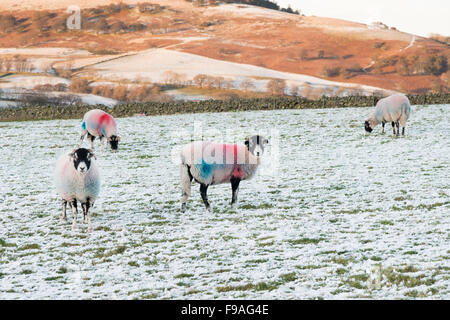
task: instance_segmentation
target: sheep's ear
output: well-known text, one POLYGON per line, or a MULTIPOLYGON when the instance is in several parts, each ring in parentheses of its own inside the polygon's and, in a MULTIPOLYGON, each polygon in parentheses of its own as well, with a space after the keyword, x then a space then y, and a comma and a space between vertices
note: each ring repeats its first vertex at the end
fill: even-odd
POLYGON ((69 152, 69 156, 76 160, 77 158, 77 152, 76 154, 77 149, 74 149, 70 154, 69 152))
POLYGON ((96 161, 97 159, 92 149, 88 149, 89 154, 88 155, 88 159, 91 160, 89 159, 94 158, 96 161))
POLYGON ((247 140, 249 139, 245 140, 245 145, 247 145, 248 147, 249 143, 249 140, 247 140))

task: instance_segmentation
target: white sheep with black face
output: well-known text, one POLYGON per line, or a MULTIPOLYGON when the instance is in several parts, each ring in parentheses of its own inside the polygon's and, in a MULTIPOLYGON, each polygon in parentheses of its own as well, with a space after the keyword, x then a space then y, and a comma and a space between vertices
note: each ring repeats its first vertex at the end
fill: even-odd
POLYGON ((245 144, 227 144, 203 141, 199 141, 188 144, 183 147, 180 154, 181 162, 180 168, 182 187, 181 211, 184 212, 186 208, 186 203, 191 191, 191 183, 193 179, 200 184, 200 190, 203 201, 207 210, 211 212, 211 207, 208 201, 207 194, 207 190, 210 185, 226 183, 231 183, 232 189, 232 207, 236 206, 239 185, 240 181, 251 179, 254 175, 260 163, 260 159, 264 152, 265 145, 269 142, 264 137, 257 135, 246 139, 245 144))
POLYGON ((88 231, 92 231, 92 226, 91 221, 90 210, 98 196, 100 189, 100 177, 99 172, 94 160, 95 158, 93 151, 89 149, 81 148, 73 150, 71 153, 61 155, 57 162, 55 178, 56 188, 62 200, 63 207, 62 220, 66 220, 66 207, 68 202, 71 206, 73 214, 73 219, 72 230, 76 230, 76 217, 78 212, 77 205, 77 200, 81 203, 83 211, 83 221, 88 224, 88 231))
POLYGON ((393 129, 393 133, 399 135, 399 130, 400 124, 402 127, 402 136, 405 132, 406 123, 409 117, 411 110, 411 106, 409 100, 405 95, 401 94, 394 94, 390 96, 379 100, 376 106, 375 110, 372 114, 365 122, 365 130, 369 133, 373 131, 374 127, 381 123, 382 125, 382 133, 384 133, 384 127, 386 122, 391 122, 393 129))

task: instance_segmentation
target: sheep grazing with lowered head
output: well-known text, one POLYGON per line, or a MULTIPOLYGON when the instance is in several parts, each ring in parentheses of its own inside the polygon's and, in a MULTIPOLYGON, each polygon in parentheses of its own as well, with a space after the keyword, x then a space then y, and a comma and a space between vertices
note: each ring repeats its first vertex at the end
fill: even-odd
POLYGON ((207 210, 211 212, 211 207, 208 201, 207 190, 210 185, 226 183, 231 183, 232 191, 232 208, 236 205, 240 181, 251 179, 254 175, 260 163, 260 159, 263 154, 265 146, 268 142, 264 137, 257 135, 247 139, 244 144, 228 144, 200 141, 188 144, 183 147, 180 155, 181 159, 180 168, 182 187, 181 211, 184 212, 186 208, 186 203, 191 191, 191 183, 193 179, 200 184, 200 190, 202 199, 207 210))
POLYGON ((80 201, 83 211, 83 221, 88 224, 88 231, 92 231, 90 210, 98 196, 100 189, 100 178, 98 169, 94 161, 95 157, 93 151, 83 148, 79 148, 68 154, 64 154, 60 156, 57 162, 55 180, 56 187, 59 194, 62 199, 63 211, 62 216, 62 220, 66 220, 66 207, 68 202, 71 206, 73 214, 73 219, 72 230, 76 229, 76 217, 78 212, 77 205, 77 201, 80 201))
POLYGON ((89 110, 84 116, 81 126, 82 128, 82 132, 80 140, 80 146, 83 141, 86 134, 88 135, 88 138, 91 142, 91 149, 94 149, 94 141, 96 137, 99 137, 102 150, 103 150, 103 138, 106 138, 108 143, 110 144, 112 150, 115 151, 118 149, 118 144, 121 138, 117 134, 117 126, 114 117, 107 113, 99 109, 89 110))
POLYGON ((379 100, 373 113, 365 122, 365 130, 370 133, 374 128, 376 126, 380 123, 382 124, 382 133, 384 133, 384 127, 386 122, 391 122, 393 129, 393 133, 399 135, 399 129, 401 124, 402 128, 402 135, 404 135, 406 123, 409 117, 411 110, 409 99, 405 95, 401 94, 395 94, 379 100))

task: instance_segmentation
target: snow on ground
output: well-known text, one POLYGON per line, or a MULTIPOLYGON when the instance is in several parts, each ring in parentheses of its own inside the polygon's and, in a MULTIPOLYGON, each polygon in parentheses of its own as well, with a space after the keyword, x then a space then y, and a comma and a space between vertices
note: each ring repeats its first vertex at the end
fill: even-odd
MULTIPOLYGON (((111 107, 115 106, 118 102, 117 100, 109 98, 91 94, 75 94, 80 97, 83 103, 91 105, 104 105, 110 107, 111 107)), ((72 94, 74 93, 69 93, 72 94)))
POLYGON ((153 81, 158 82, 164 82, 166 77, 166 72, 169 71, 184 75, 189 79, 193 79, 197 74, 204 74, 212 76, 222 76, 236 81, 236 87, 246 78, 251 78, 255 85, 257 91, 265 91, 267 82, 272 78, 288 80, 289 84, 303 85, 307 83, 313 87, 325 87, 336 86, 348 88, 360 87, 364 90, 371 92, 377 91, 382 89, 375 87, 331 81, 305 75, 277 71, 270 69, 247 64, 242 64, 218 60, 187 53, 163 49, 150 49, 136 54, 97 64, 93 68, 102 78, 119 80, 124 79, 132 80, 138 77, 149 78, 153 81))
POLYGON ((71 81, 65 78, 49 76, 29 75, 17 74, 1 78, 0 88, 5 89, 21 88, 24 89, 33 89, 35 86, 40 85, 49 84, 54 85, 62 83, 63 84, 69 85, 71 81))
POLYGON ((234 16, 248 18, 261 18, 283 20, 297 20, 301 19, 301 16, 280 11, 265 8, 256 6, 240 4, 221 4, 223 5, 209 7, 204 11, 204 15, 210 15, 225 14, 228 16, 234 16))
POLYGON ((31 55, 52 56, 59 57, 63 56, 82 55, 90 55, 89 51, 70 48, 59 48, 43 47, 41 48, 0 48, 0 55, 12 54, 25 55, 31 55))
POLYGON ((423 297, 434 299, 450 299, 449 262, 450 157, 448 105, 430 106, 414 106, 405 137, 394 137, 389 129, 383 136, 379 127, 370 135, 364 133, 363 122, 373 108, 358 108, 217 113, 123 118, 117 120, 121 142, 118 153, 96 151, 103 182, 100 197, 93 209, 93 232, 88 235, 79 215, 79 230, 72 233, 70 222, 60 223, 61 204, 52 185, 53 168, 57 158, 64 150, 71 150, 78 144, 81 120, 66 120, 0 123, 0 135, 3 139, 0 157, 0 299, 71 299, 232 298, 302 299, 311 298, 376 298, 389 299, 423 297), (196 183, 185 214, 179 212, 181 194, 178 167, 171 160, 171 150, 188 141, 191 137, 178 138, 180 127, 192 133, 195 121, 200 122, 206 135, 220 141, 241 141, 247 135, 260 131, 271 141, 261 169, 254 180, 242 182, 240 190, 240 202, 236 211, 229 208, 231 192, 229 184, 210 187, 209 196, 214 212, 205 214, 196 183), (271 171, 276 160, 277 144, 280 148, 278 172, 271 171))

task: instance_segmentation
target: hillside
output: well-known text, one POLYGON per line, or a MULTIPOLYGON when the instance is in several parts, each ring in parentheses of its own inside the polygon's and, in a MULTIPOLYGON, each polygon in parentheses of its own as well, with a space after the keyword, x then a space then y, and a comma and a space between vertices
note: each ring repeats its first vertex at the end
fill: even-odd
MULTIPOLYGON (((366 93, 399 91, 411 93, 422 93, 430 91, 448 91, 448 67, 446 63, 450 54, 450 47, 444 43, 402 32, 381 23, 369 25, 328 18, 292 14, 249 5, 231 4, 198 7, 184 0, 154 0, 150 3, 135 0, 123 1, 117 5, 110 5, 110 0, 76 1, 81 9, 81 30, 68 30, 64 23, 69 15, 65 10, 73 1, 28 0, 20 2, 4 0, 0 4, 0 60, 3 72, 19 71, 31 73, 48 73, 70 79, 88 78, 91 88, 100 85, 129 85, 144 84, 150 87, 156 83, 175 86, 192 86, 260 93, 265 92, 270 80, 280 80, 285 93, 309 96, 352 94, 352 90, 366 93), (28 62, 28 70, 16 70, 17 59, 28 62), (67 76, 62 75, 58 68, 71 69, 67 76), (204 82, 200 81, 199 74, 208 77, 204 82)), ((9 79, 0 75, 0 88, 9 79)))

